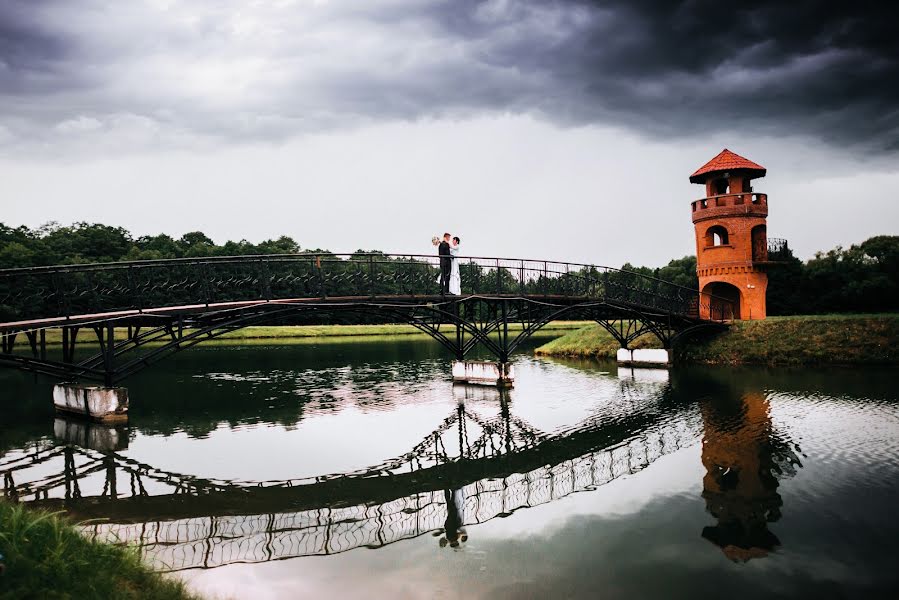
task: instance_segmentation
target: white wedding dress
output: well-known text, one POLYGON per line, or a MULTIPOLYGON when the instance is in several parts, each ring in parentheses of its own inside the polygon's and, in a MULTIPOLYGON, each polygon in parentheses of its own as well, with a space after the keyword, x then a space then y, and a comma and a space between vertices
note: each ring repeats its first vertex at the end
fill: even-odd
POLYGON ((461 281, 459 264, 458 259, 459 250, 458 247, 451 247, 450 252, 452 256, 452 261, 451 272, 449 282, 449 293, 455 295, 461 295, 461 281))

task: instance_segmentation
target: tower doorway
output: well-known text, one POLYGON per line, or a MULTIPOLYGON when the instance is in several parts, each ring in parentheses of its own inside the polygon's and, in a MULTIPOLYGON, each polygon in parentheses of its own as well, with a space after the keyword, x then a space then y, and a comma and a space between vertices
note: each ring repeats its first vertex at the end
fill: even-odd
POLYGON ((735 286, 731 284, 723 282, 711 282, 702 289, 703 301, 709 303, 710 317, 717 320, 741 319, 741 308, 740 303, 741 297, 740 290, 735 286))

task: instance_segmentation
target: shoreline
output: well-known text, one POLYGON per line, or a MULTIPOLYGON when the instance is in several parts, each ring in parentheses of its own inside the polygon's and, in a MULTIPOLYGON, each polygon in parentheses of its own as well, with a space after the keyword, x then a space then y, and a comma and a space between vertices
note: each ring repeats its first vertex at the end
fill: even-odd
MULTIPOLYGON (((772 317, 759 321, 739 321, 732 323, 726 331, 715 334, 701 334, 673 345, 675 364, 800 366, 804 365, 883 366, 899 366, 899 313, 834 315, 815 315, 772 317)), ((537 348, 534 353, 539 356, 614 359, 619 345, 600 325, 591 325, 564 335, 537 348)), ((632 344, 631 348, 661 348, 661 343, 651 334, 644 334, 632 344)))

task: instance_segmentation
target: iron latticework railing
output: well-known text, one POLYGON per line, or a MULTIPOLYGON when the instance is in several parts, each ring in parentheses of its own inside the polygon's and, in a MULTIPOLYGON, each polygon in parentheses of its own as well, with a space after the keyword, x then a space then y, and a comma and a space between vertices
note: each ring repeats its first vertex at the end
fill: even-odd
POLYGON ((782 238, 767 238, 767 260, 773 262, 785 260, 791 256, 787 240, 782 238))
MULTIPOLYGON (((114 315, 118 313, 143 313, 152 309, 179 307, 206 307, 238 302, 328 298, 422 298, 439 294, 439 257, 427 255, 354 254, 303 254, 197 258, 29 268, 0 270, 0 328, 8 329, 22 322, 55 318, 69 319, 84 315, 114 315)), ((697 317, 702 306, 711 307, 711 299, 697 291, 637 273, 593 265, 536 260, 473 257, 459 259, 463 295, 571 298, 613 300, 685 317, 697 317)), ((711 314, 713 320, 727 317, 711 314)))

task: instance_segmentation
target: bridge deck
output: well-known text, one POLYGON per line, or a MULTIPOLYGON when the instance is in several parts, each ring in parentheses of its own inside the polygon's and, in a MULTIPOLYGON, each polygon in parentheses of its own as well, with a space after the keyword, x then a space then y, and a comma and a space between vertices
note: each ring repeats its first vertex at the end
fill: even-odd
POLYGON ((67 317, 51 317, 0 323, 0 331, 10 332, 69 326, 85 325, 113 320, 122 321, 147 320, 146 317, 172 317, 266 306, 325 305, 384 305, 435 305, 446 304, 478 297, 501 298, 511 298, 550 302, 554 304, 578 304, 589 300, 587 296, 544 295, 492 294, 488 296, 480 294, 464 294, 460 295, 389 295, 367 296, 341 296, 318 298, 292 298, 264 300, 231 301, 214 303, 192 304, 154 308, 121 310, 75 315, 67 317))

